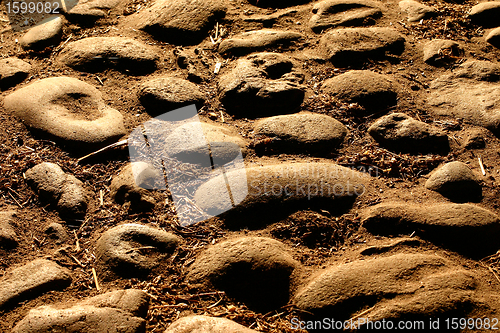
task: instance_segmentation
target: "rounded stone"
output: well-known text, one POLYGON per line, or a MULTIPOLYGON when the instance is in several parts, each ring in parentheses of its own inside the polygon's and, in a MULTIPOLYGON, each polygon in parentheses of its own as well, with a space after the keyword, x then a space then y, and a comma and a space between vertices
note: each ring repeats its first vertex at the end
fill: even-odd
POLYGON ((41 22, 37 25, 31 29, 19 39, 20 45, 25 49, 38 50, 42 50, 47 47, 58 45, 61 40, 63 23, 61 16, 55 17, 50 17, 41 22))
POLYGON ((426 182, 425 187, 430 190, 438 192, 455 201, 463 202, 464 201, 476 201, 482 199, 482 189, 478 179, 469 167, 464 162, 457 161, 447 163, 434 171, 426 182))

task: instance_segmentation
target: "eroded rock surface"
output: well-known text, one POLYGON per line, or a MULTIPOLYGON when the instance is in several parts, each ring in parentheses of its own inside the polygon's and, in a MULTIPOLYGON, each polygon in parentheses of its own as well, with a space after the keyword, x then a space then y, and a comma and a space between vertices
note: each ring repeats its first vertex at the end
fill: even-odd
POLYGON ((402 12, 408 15, 408 22, 417 22, 421 20, 426 19, 436 14, 433 8, 413 0, 404 0, 399 2, 399 6, 402 12))
POLYGON ((280 45, 286 45, 305 37, 301 34, 296 32, 267 29, 247 32, 238 34, 221 42, 218 49, 219 53, 224 54, 229 54, 242 55, 257 51, 261 51, 268 48, 280 45))
POLYGON ((428 64, 436 66, 440 66, 455 62, 458 60, 463 53, 463 49, 461 47, 457 42, 449 40, 439 39, 434 39, 425 44, 423 50, 424 54, 423 59, 428 64))
POLYGON ((36 132, 40 132, 67 143, 80 144, 79 148, 86 150, 93 146, 100 145, 115 140, 125 134, 123 118, 120 112, 107 106, 104 102, 101 94, 96 88, 78 79, 67 77, 53 77, 34 82, 9 94, 4 100, 4 106, 7 111, 18 117, 30 128, 36 132))
POLYGON ((18 242, 16 233, 14 229, 12 224, 14 219, 16 215, 16 211, 2 211, 0 214, 0 248, 12 248, 16 246, 18 242))

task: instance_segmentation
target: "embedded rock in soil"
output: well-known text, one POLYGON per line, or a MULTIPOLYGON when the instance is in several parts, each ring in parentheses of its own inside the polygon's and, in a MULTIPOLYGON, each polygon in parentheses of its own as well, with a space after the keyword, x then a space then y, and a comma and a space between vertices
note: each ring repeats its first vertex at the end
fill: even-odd
POLYGON ((160 264, 163 259, 174 251, 178 244, 179 240, 175 235, 166 232, 162 230, 138 224, 124 224, 112 228, 103 233, 97 242, 96 247, 96 260, 99 277, 108 280, 118 277, 123 277, 127 278, 136 277, 143 277, 149 274, 150 270, 160 264))
POLYGON ((446 116, 454 119, 461 118, 466 122, 475 125, 487 128, 493 132, 498 134, 500 123, 500 67, 492 62, 472 60, 466 62, 455 69, 453 73, 443 75, 430 83, 431 92, 427 100, 428 104, 432 107, 428 110, 435 115, 440 116, 446 116))
POLYGON ((16 215, 16 211, 2 211, 0 214, 0 248, 12 248, 16 246, 18 242, 17 241, 17 236, 15 231, 12 225, 13 220, 16 215))
POLYGON ((428 6, 422 4, 416 1, 410 0, 404 0, 399 2, 399 6, 402 12, 406 13, 408 17, 408 22, 416 22, 421 20, 426 19, 434 15, 435 13, 434 9, 428 6))
POLYGON ((156 203, 156 201, 147 189, 151 189, 155 188, 155 181, 163 177, 150 165, 144 162, 133 162, 126 165, 120 170, 120 174, 116 176, 113 176, 110 186, 110 193, 113 200, 119 204, 129 203, 131 210, 149 210, 153 208, 156 203))
POLYGON ((52 240, 59 244, 63 243, 69 239, 69 236, 62 224, 56 223, 52 223, 45 228, 44 233, 47 237, 47 238, 52 240))
POLYGON ((440 193, 455 202, 480 201, 482 197, 482 188, 477 177, 472 171, 467 164, 457 161, 447 163, 433 172, 425 184, 426 188, 440 193))
POLYGON ((158 54, 149 46, 139 41, 130 38, 122 37, 89 37, 74 42, 68 43, 64 48, 59 55, 59 61, 68 66, 79 70, 91 72, 105 70, 109 68, 115 68, 119 70, 136 74, 153 72, 156 68, 156 63, 159 58, 158 54))
POLYGON ((205 315, 193 315, 178 319, 171 324, 164 333, 194 333, 198 332, 209 333, 217 333, 226 332, 230 333, 234 332, 243 333, 253 333, 258 331, 250 329, 231 320, 224 318, 204 316, 205 315))
POLYGON ((302 102, 305 94, 305 87, 300 84, 303 80, 303 74, 298 71, 294 63, 286 56, 276 53, 257 53, 237 60, 235 66, 221 75, 218 84, 221 100, 228 112, 239 117, 254 117, 296 112, 302 102))
POLYGON ((182 69, 187 70, 187 79, 192 82, 199 83, 210 80, 214 76, 215 62, 213 59, 208 58, 204 52, 199 52, 200 50, 196 47, 193 51, 192 47, 191 49, 174 49, 173 53, 177 58, 177 65, 182 69))
POLYGON ((262 29, 264 30, 251 31, 238 34, 221 42, 218 49, 219 53, 224 54, 230 54, 241 55, 263 50, 263 49, 291 43, 304 38, 302 34, 295 32, 284 31, 269 29, 262 29))
POLYGON ((4 99, 4 106, 7 111, 20 118, 32 130, 44 133, 68 143, 79 144, 78 148, 86 150, 93 146, 100 145, 110 142, 126 134, 123 122, 123 118, 120 112, 105 105, 100 92, 92 86, 82 81, 67 77, 53 77, 37 81, 13 92, 4 99))
POLYGON ((49 291, 63 289, 69 286, 72 280, 70 271, 49 260, 41 259, 36 259, 24 265, 6 272, 0 279, 0 309, 21 301, 37 297, 42 294, 49 291))
POLYGON ((396 55, 403 52, 405 44, 405 40, 394 28, 378 27, 371 28, 350 28, 338 29, 326 32, 320 40, 320 47, 323 51, 328 59, 336 66, 344 67, 353 66, 360 66, 370 59, 376 59, 385 58, 387 53, 391 53, 396 55))
POLYGON ((146 293, 140 290, 132 289, 114 291, 86 299, 77 303, 60 303, 53 305, 40 306, 29 311, 27 315, 16 325, 12 331, 14 333, 63 332, 75 332, 98 333, 104 332, 115 333, 143 333, 146 329, 146 317, 149 304, 149 298, 146 293))
POLYGON ((399 85, 392 80, 389 76, 384 75, 367 70, 352 70, 324 81, 321 89, 325 93, 335 97, 343 102, 352 103, 358 103, 368 111, 378 111, 396 105, 397 103, 398 92, 400 89, 399 85))
POLYGON ((382 117, 376 121, 368 128, 368 132, 380 145, 392 150, 399 152, 412 153, 430 153, 428 152, 447 153, 449 150, 449 143, 447 135, 439 128, 414 119, 403 113, 394 113, 382 117))
POLYGON ((169 156, 174 157, 181 162, 199 164, 206 167, 217 166, 223 165, 236 159, 242 153, 246 153, 246 143, 239 135, 228 128, 222 126, 196 122, 189 122, 184 125, 178 127, 167 137, 164 151, 168 152, 169 156))
POLYGON ((375 23, 376 19, 382 15, 380 5, 374 2, 366 0, 324 0, 314 5, 312 11, 314 15, 310 18, 309 25, 314 32, 318 33, 330 27, 343 26, 353 26, 373 24, 375 23))
POLYGON ((48 201, 55 204, 60 216, 67 219, 78 219, 85 215, 87 208, 87 195, 82 182, 72 175, 67 174, 55 163, 44 162, 26 171, 25 175, 28 183, 39 196, 42 201, 48 201))
POLYGON ((221 242, 209 248, 202 253, 189 269, 187 280, 191 283, 203 284, 208 287, 213 287, 225 291, 227 295, 243 302, 248 306, 261 311, 268 311, 287 304, 289 296, 289 289, 294 271, 299 267, 299 263, 292 258, 284 244, 271 238, 257 237, 242 237, 221 242))
POLYGON ((465 139, 463 143, 462 144, 463 147, 469 149, 481 149, 486 147, 486 139, 487 139, 489 135, 489 131, 483 128, 472 128, 474 129, 467 130, 464 135, 465 139))
POLYGON ((500 26, 500 19, 499 21, 500 13, 500 2, 496 1, 488 1, 477 4, 472 8, 469 14, 469 17, 474 24, 480 25, 487 28, 500 26))
POLYGON ((0 90, 6 90, 16 85, 24 80, 28 75, 32 67, 30 64, 16 57, 8 57, 0 60, 0 90))
POLYGON ((363 318, 368 321, 389 320, 396 320, 404 318, 421 319, 449 314, 465 316, 473 305, 481 303, 476 290, 479 279, 472 273, 437 255, 421 254, 396 254, 386 257, 354 261, 346 264, 341 264, 328 268, 320 274, 313 278, 311 282, 301 289, 295 297, 295 303, 299 309, 311 313, 315 319, 330 318, 334 316, 340 320, 346 320, 357 315, 363 314, 363 318), (370 312, 363 311, 370 307, 370 312))
MULTIPOLYGON (((66 2, 66 8, 67 8, 66 15, 69 21, 76 21, 81 24, 86 25, 95 23, 95 21, 106 16, 108 12, 119 4, 121 0, 70 0, 66 2)), ((63 10, 66 10, 64 7, 63 10)))
POLYGON ((50 17, 32 28, 28 32, 22 36, 19 40, 20 45, 25 49, 36 50, 42 50, 48 47, 58 45, 61 40, 62 34, 62 30, 63 24, 62 19, 59 15, 58 17, 50 17))
POLYGON ((160 77, 146 81, 140 85, 138 93, 139 100, 146 109, 148 113, 154 116, 188 105, 195 104, 200 108, 205 101, 205 96, 200 90, 196 84, 180 78, 172 77, 160 77))
POLYGON ((250 4, 261 7, 283 8, 293 6, 304 4, 309 2, 312 0, 247 0, 250 4))
POLYGON ((358 196, 363 194, 371 179, 368 175, 331 163, 285 163, 260 167, 250 167, 245 169, 231 171, 210 180, 200 186, 195 193, 194 200, 197 206, 212 216, 224 214, 226 224, 235 226, 251 224, 253 228, 292 210, 297 211, 302 206, 309 206, 321 203, 332 209, 343 211, 349 208, 358 196), (262 206, 272 206, 274 210, 261 211, 262 206))
POLYGON ((449 40, 439 39, 435 39, 428 42, 424 45, 423 52, 423 59, 427 64, 435 66, 442 66, 451 63, 455 62, 461 58, 459 57, 463 54, 463 50, 457 42, 449 40))
POLYGON ((500 245, 500 221, 498 216, 492 212, 480 207, 470 204, 459 204, 449 203, 429 205, 418 205, 406 203, 385 203, 371 207, 362 212, 362 223, 367 230, 375 234, 387 235, 410 234, 414 233, 418 236, 444 246, 460 253, 475 257, 482 257, 496 252, 500 245))
POLYGON ((135 15, 131 16, 131 22, 134 27, 145 31, 151 34, 156 38, 173 44, 188 45, 197 44, 208 35, 209 30, 213 29, 216 21, 225 16, 227 7, 223 0, 160 0, 155 2, 152 6, 135 15))
POLYGON ((500 27, 491 31, 486 37, 486 42, 487 42, 494 46, 498 48, 500 48, 500 27))
POLYGON ((255 147, 256 151, 263 149, 270 149, 277 152, 290 150, 301 152, 304 148, 310 150, 324 150, 328 152, 335 150, 342 142, 348 131, 344 125, 335 119, 329 116, 311 113, 300 113, 302 114, 278 116, 262 119, 256 122, 254 126, 254 132, 258 136, 270 137, 274 139, 270 144, 263 147, 255 147))

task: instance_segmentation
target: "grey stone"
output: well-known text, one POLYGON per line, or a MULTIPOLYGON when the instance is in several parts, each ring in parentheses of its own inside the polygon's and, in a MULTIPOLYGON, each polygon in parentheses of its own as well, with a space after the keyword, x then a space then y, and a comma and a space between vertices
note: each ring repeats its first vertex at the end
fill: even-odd
POLYGON ((320 32, 331 27, 344 26, 354 26, 370 24, 374 24, 377 18, 382 16, 381 5, 371 1, 363 0, 325 0, 315 4, 312 10, 313 14, 309 22, 309 25, 314 32, 320 32))
POLYGON ((218 51, 222 54, 229 54, 242 55, 257 51, 261 51, 267 48, 274 47, 278 45, 286 45, 304 38, 302 34, 296 32, 284 31, 269 29, 262 29, 264 30, 251 31, 238 34, 230 38, 223 40, 219 45, 218 51))
POLYGON ((139 224, 123 224, 112 228, 103 233, 97 242, 96 247, 96 254, 97 270, 100 278, 108 280, 118 277, 144 277, 166 257, 173 252, 179 243, 179 239, 174 235, 158 229, 139 224))
POLYGON ((435 39, 430 41, 424 45, 423 54, 424 52, 423 59, 425 63, 436 66, 440 66, 455 62, 460 59, 460 56, 463 55, 463 50, 457 42, 449 40, 439 39, 435 39))
POLYGON ((373 123, 368 129, 368 133, 378 142, 383 146, 395 151, 408 153, 427 153, 431 152, 438 153, 447 153, 449 150, 449 145, 448 136, 439 128, 414 119, 402 113, 394 113, 382 117, 373 123))
POLYGON ((479 281, 477 276, 444 258, 433 254, 397 254, 392 256, 363 260, 358 260, 345 264, 335 265, 325 270, 316 276, 304 287, 299 291, 295 298, 295 303, 299 309, 312 313, 315 319, 319 320, 334 313, 337 320, 346 320, 357 315, 363 314, 366 321, 396 320, 405 318, 422 319, 447 314, 462 315, 467 314, 471 306, 480 303, 481 297, 476 289, 479 281), (364 311, 367 305, 371 307, 369 312, 364 311))
POLYGON ((326 93, 339 99, 340 101, 348 103, 358 103, 368 111, 376 111, 390 107, 397 104, 398 91, 401 87, 388 76, 366 70, 352 70, 324 81, 321 90, 326 93))
POLYGON ((216 21, 224 16, 227 9, 225 2, 220 0, 161 0, 156 2, 150 7, 136 15, 132 15, 130 19, 136 27, 153 35, 157 39, 166 41, 170 43, 184 45, 190 45, 199 43, 202 39, 208 36, 208 31, 214 27, 216 21))
POLYGON ((110 292, 83 300, 75 304, 69 303, 60 303, 38 307, 33 309, 16 325, 12 331, 14 333, 59 332, 78 332, 99 333, 103 332, 114 333, 144 333, 146 330, 146 322, 145 318, 147 313, 149 298, 146 293, 140 290, 130 289, 110 292))
POLYGON ((87 149, 113 141, 126 134, 123 122, 123 118, 120 112, 105 105, 100 92, 92 86, 82 81, 67 77, 53 77, 34 82, 8 95, 4 100, 4 106, 7 111, 21 119, 31 129, 67 143, 80 143, 79 148, 87 149))
POLYGON ((201 254, 190 268, 187 277, 187 281, 223 290, 231 297, 243 302, 248 306, 261 310, 266 311, 285 305, 289 297, 289 291, 292 275, 299 265, 288 252, 285 246, 280 242, 269 238, 259 237, 243 237, 224 241, 211 247, 201 254))
POLYGON ((205 97, 196 84, 180 78, 172 77, 160 77, 146 81, 140 85, 138 93, 139 100, 146 109, 149 114, 157 115, 188 105, 195 104, 200 108, 205 101, 205 97))
POLYGON ((462 202, 467 201, 479 201, 482 197, 482 188, 477 177, 465 163, 456 161, 445 164, 433 172, 425 184, 426 188, 440 193, 454 201, 462 202))
POLYGON ((24 80, 28 75, 32 67, 30 64, 16 57, 8 57, 0 60, 0 89, 5 90, 10 88, 16 85, 24 80))
POLYGON ((371 207, 361 213, 363 226, 372 233, 381 235, 414 234, 458 252, 473 257, 483 257, 497 251, 500 244, 500 221, 498 216, 489 210, 470 204, 463 204, 447 203, 430 205, 388 202, 371 207))
POLYGON ((496 47, 496 48, 500 48, 500 27, 494 29, 488 33, 488 34, 485 39, 488 43, 496 47))
POLYGON ((500 19, 499 21, 500 13, 500 2, 496 1, 485 1, 474 6, 469 13, 469 17, 474 24, 480 25, 486 27, 496 27, 500 26, 500 19))
POLYGON ((303 80, 303 74, 299 72, 296 65, 287 57, 277 53, 258 53, 237 60, 235 66, 221 75, 218 84, 221 100, 228 112, 238 117, 248 116, 253 117, 295 112, 302 102, 305 94, 305 87, 300 84, 303 80))
POLYGON ((343 124, 331 117, 324 115, 309 113, 301 113, 301 114, 278 116, 258 120, 255 124, 254 131, 257 136, 262 136, 280 139, 271 143, 276 148, 270 147, 279 151, 295 150, 300 151, 303 149, 332 151, 337 148, 342 142, 344 138, 348 133, 347 129, 343 124))
POLYGON ((455 119, 460 118, 464 121, 471 124, 487 128, 493 132, 498 132, 500 124, 500 67, 492 62, 484 61, 470 60, 459 66, 453 73, 445 74, 430 83, 431 92, 427 100, 431 107, 429 111, 435 115, 451 117, 455 119))
POLYGON ((12 224, 16 215, 16 211, 10 210, 8 211, 4 211, 0 212, 0 248, 8 248, 6 249, 12 248, 16 246, 18 242, 17 240, 17 236, 12 224))
POLYGON ((134 39, 123 37, 89 37, 77 41, 68 43, 60 53, 58 57, 59 61, 68 66, 79 70, 88 71, 98 71, 107 69, 111 67, 122 71, 134 73, 148 73, 154 71, 159 57, 157 53, 152 47, 134 39))
POLYGON ((130 203, 130 208, 133 210, 149 210, 153 208, 156 203, 156 201, 147 189, 152 187, 154 185, 154 181, 164 177, 159 175, 157 170, 150 165, 144 162, 133 162, 126 165, 120 170, 120 174, 112 178, 110 189, 110 193, 113 200, 120 204, 130 203))
POLYGON ((248 333, 257 332, 257 331, 250 329, 231 320, 225 318, 204 316, 205 315, 194 315, 192 316, 184 317, 177 320, 170 325, 164 333, 197 333, 195 332, 212 333, 229 332, 248 333))
POLYGON ((38 50, 42 50, 47 47, 58 45, 61 40, 63 23, 61 16, 55 17, 50 17, 41 22, 34 27, 28 30, 19 40, 20 45, 25 49, 38 50))
POLYGON ((5 307, 24 300, 35 298, 48 291, 64 289, 70 285, 72 280, 70 271, 49 260, 40 259, 36 259, 20 267, 7 271, 5 275, 0 278, 0 309, 5 307))
POLYGON ((386 57, 386 53, 390 53, 397 55, 403 52, 405 44, 405 40, 394 28, 378 27, 371 28, 350 28, 336 29, 325 33, 320 40, 320 47, 323 51, 327 59, 331 61, 336 66, 342 67, 355 66, 360 66, 369 59, 378 59, 386 57))
POLYGON ((434 9, 430 7, 413 0, 404 0, 399 2, 399 6, 402 12, 406 13, 408 17, 408 22, 416 22, 421 20, 426 19, 434 15, 435 13, 434 9))
POLYGON ((82 182, 72 175, 65 174, 63 170, 55 163, 44 162, 26 171, 25 175, 27 181, 34 190, 40 197, 41 200, 46 200, 56 205, 56 208, 61 216, 68 219, 78 219, 85 215, 87 207, 87 195, 82 182))

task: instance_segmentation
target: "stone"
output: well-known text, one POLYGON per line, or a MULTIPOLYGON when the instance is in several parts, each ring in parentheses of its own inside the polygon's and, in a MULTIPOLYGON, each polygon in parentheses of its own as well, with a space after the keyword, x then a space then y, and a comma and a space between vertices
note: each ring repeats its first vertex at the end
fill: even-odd
POLYGON ((13 227, 13 223, 17 212, 9 210, 10 211, 0 211, 0 248, 9 249, 17 246, 18 242, 16 233, 13 227))
POLYGON ((152 47, 134 39, 123 37, 88 37, 77 41, 68 43, 60 53, 58 57, 59 61, 65 65, 81 71, 86 71, 93 72, 105 70, 111 67, 121 71, 128 72, 135 74, 143 74, 153 72, 157 67, 156 62, 160 59, 157 53, 152 47))
POLYGON ((375 121, 368 129, 368 133, 382 146, 394 151, 408 153, 446 153, 450 150, 449 145, 448 136, 439 128, 414 119, 403 113, 393 113, 382 117, 375 121))
POLYGON ((430 85, 431 92, 427 99, 430 113, 436 116, 441 116, 450 117, 454 119, 460 118, 465 122, 473 125, 485 127, 495 133, 498 133, 500 122, 500 67, 494 63, 487 61, 470 60, 459 66, 453 73, 445 74, 432 81, 430 85))
POLYGON ((403 53, 405 40, 394 28, 378 27, 372 28, 345 28, 332 30, 327 32, 321 37, 320 46, 327 59, 331 61, 333 65, 341 67, 356 66, 360 66, 370 59, 385 59, 387 52, 396 55, 403 53))
MULTIPOLYGON (((477 276, 445 258, 432 254, 406 254, 400 253, 391 256, 362 260, 331 266, 317 275, 296 294, 294 302, 299 309, 313 315, 314 319, 320 320, 334 314, 337 320, 344 320, 364 314, 365 325, 367 321, 398 320, 409 318, 422 319, 444 315, 466 315, 473 305, 481 303, 479 293, 476 289, 479 281, 477 276), (370 311, 365 311, 368 306, 370 311)), ((367 328, 360 324, 361 328, 367 328)))
POLYGON ((61 224, 57 223, 52 223, 46 227, 44 231, 48 238, 56 242, 56 244, 60 244, 65 242, 69 240, 69 236, 65 229, 61 224))
POLYGON ((110 292, 86 299, 75 304, 69 303, 59 303, 52 305, 41 306, 30 310, 26 316, 15 326, 12 332, 17 333, 56 332, 56 331, 98 333, 102 332, 117 333, 142 333, 146 331, 146 320, 149 298, 146 293, 140 290, 132 289, 120 290, 110 292))
POLYGON ((399 2, 399 6, 402 12, 406 13, 408 17, 408 22, 417 22, 421 20, 429 18, 435 15, 435 10, 431 7, 422 4, 416 1, 412 0, 403 0, 399 2))
POLYGON ((215 64, 212 67, 210 63, 213 62, 213 59, 209 59, 205 53, 200 51, 200 49, 196 48, 194 49, 174 49, 173 53, 177 58, 177 65, 182 69, 187 71, 187 79, 192 82, 196 83, 200 83, 204 81, 210 81, 214 74, 215 64))
POLYGON ((500 13, 500 1, 486 1, 473 6, 469 13, 469 17, 474 24, 480 25, 487 28, 496 27, 500 26, 500 19, 499 21, 500 13))
POLYGON ((60 290, 69 286, 72 280, 70 271, 49 260, 41 259, 36 259, 24 265, 7 271, 0 279, 0 308, 4 308, 24 300, 35 298, 51 290, 60 290))
POLYGON ((348 209, 357 197, 364 193, 371 177, 360 172, 331 163, 285 163, 258 167, 247 167, 246 169, 227 172, 204 183, 198 188, 194 195, 194 201, 199 208, 213 216, 218 215, 223 218, 228 226, 235 227, 249 224, 254 227, 275 219, 282 214, 297 210, 304 206, 312 206, 316 203, 326 205, 332 209, 348 209), (267 210, 264 215, 261 206, 273 206, 273 211, 267 210), (231 188, 231 197, 228 196, 226 179, 229 183, 231 188))
POLYGON ((170 325, 164 333, 193 333, 197 332, 212 333, 229 332, 248 333, 257 332, 257 331, 250 329, 231 320, 225 318, 204 316, 205 315, 192 315, 194 316, 189 316, 178 319, 170 325))
POLYGON ((66 11, 63 7, 63 9, 69 21, 79 23, 85 25, 92 25, 97 20, 106 16, 109 11, 117 6, 120 2, 120 0, 67 0, 66 3, 66 11))
POLYGON ((498 216, 489 210, 470 204, 463 204, 449 203, 429 205, 419 204, 388 202, 371 207, 361 213, 363 226, 372 233, 380 235, 414 234, 424 239, 431 241, 468 256, 481 258, 496 252, 500 244, 499 240, 500 232, 500 221, 498 216))
POLYGON ((314 32, 319 33, 322 31, 332 27, 343 26, 358 26, 370 24, 374 24, 379 17, 382 16, 381 6, 374 2, 366 0, 325 0, 315 4, 312 10, 313 14, 309 22, 309 25, 314 32))
POLYGON ((289 290, 294 271, 299 267, 299 263, 292 258, 284 244, 271 238, 259 237, 242 237, 224 241, 213 246, 204 251, 190 267, 186 278, 188 282, 199 284, 225 291, 228 296, 243 302, 248 306, 266 312, 287 304, 289 296, 289 290))
POLYGON ((67 77, 53 77, 37 81, 17 90, 5 97, 4 106, 8 112, 18 117, 32 130, 68 144, 79 144, 78 149, 85 150, 110 143, 115 141, 126 133, 122 116, 120 112, 105 105, 100 92, 92 86, 82 81, 67 77))
POLYGON ((266 8, 266 7, 279 8, 283 8, 304 4, 309 2, 312 0, 259 0, 246 0, 253 5, 266 8))
POLYGON ((455 202, 480 201, 482 197, 482 188, 476 175, 472 171, 467 164, 459 161, 456 161, 447 163, 434 171, 426 182, 425 187, 430 190, 438 192, 455 202))
POLYGON ((154 116, 188 105, 196 104, 199 109, 205 101, 205 96, 200 90, 196 84, 180 78, 172 77, 161 77, 157 78, 151 79, 141 84, 139 88, 138 95, 140 102, 146 109, 148 113, 154 116))
POLYGON ((26 79, 32 67, 30 64, 16 57, 8 57, 0 60, 0 90, 6 90, 20 83, 26 79))
POLYGON ((236 60, 235 66, 221 74, 218 84, 220 99, 228 112, 238 117, 248 116, 253 117, 264 115, 272 115, 296 112, 302 102, 305 94, 305 87, 301 84, 303 80, 303 74, 298 71, 297 67, 287 56, 276 53, 258 53, 236 60))
POLYGON ((466 131, 465 135, 465 139, 463 143, 462 144, 463 147, 467 149, 481 149, 486 147, 486 139, 488 138, 489 134, 487 130, 482 128, 474 128, 467 131, 466 131))
POLYGON ((332 96, 346 103, 357 103, 363 107, 367 111, 377 111, 382 110, 397 104, 398 91, 402 88, 388 76, 367 70, 352 70, 329 79, 325 80, 321 88, 322 92, 332 96))
POLYGON ((98 274, 101 279, 109 280, 119 277, 131 278, 134 277, 145 277, 152 269, 160 264, 162 260, 173 252, 179 243, 179 239, 174 235, 158 229, 139 224, 134 224, 130 223, 120 225, 112 228, 103 233, 96 244, 96 256, 97 270, 98 274))
POLYGON ((147 163, 143 162, 133 162, 126 165, 120 170, 120 174, 113 177, 110 186, 110 194, 112 199, 119 204, 129 203, 131 210, 151 210, 157 202, 147 189, 153 188, 153 182, 159 178, 164 178, 158 174, 157 170, 147 163))
POLYGON ((287 45, 304 38, 304 35, 296 32, 285 31, 269 29, 262 29, 264 30, 251 31, 238 34, 230 38, 223 40, 219 45, 218 51, 222 54, 227 54, 242 55, 257 51, 261 51, 267 48, 275 47, 279 45, 287 45))
POLYGON ((161 0, 156 2, 150 7, 143 11, 135 15, 131 16, 132 24, 137 28, 145 31, 151 34, 156 38, 173 44, 188 45, 198 44, 203 39, 208 36, 208 32, 215 26, 215 22, 224 17, 227 9, 225 2, 221 0, 178 0, 174 1, 170 0, 161 0))
POLYGON ((423 50, 423 59, 427 64, 435 66, 441 66, 449 64, 455 62, 460 59, 463 54, 463 50, 457 42, 449 40, 439 39, 433 39, 425 44, 423 50))
POLYGON ((19 40, 20 45, 25 49, 34 50, 42 50, 48 47, 55 46, 59 44, 61 40, 62 36, 62 30, 63 24, 61 15, 56 17, 50 17, 41 22, 34 27, 28 30, 19 40))
POLYGON ((54 204, 62 218, 76 220, 81 218, 85 215, 87 208, 87 194, 82 182, 72 175, 67 174, 56 164, 48 162, 44 162, 26 171, 25 176, 28 183, 39 196, 42 201, 48 201, 54 204))
POLYGON ((340 122, 329 116, 311 113, 299 113, 301 114, 279 116, 264 118, 257 121, 254 126, 254 131, 257 136, 269 137, 275 139, 270 144, 270 149, 277 151, 303 151, 303 149, 316 151, 323 150, 329 152, 339 147, 348 132, 347 128, 340 122))
POLYGON ((488 34, 485 39, 488 43, 496 47, 496 48, 500 48, 500 27, 495 29, 494 29, 488 33, 488 34))

